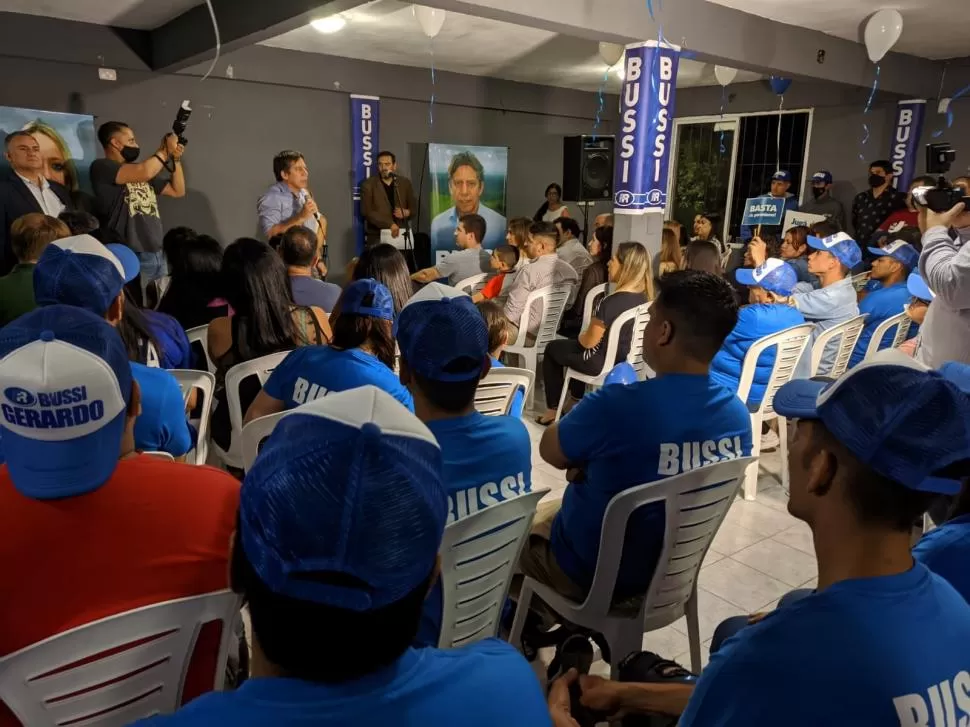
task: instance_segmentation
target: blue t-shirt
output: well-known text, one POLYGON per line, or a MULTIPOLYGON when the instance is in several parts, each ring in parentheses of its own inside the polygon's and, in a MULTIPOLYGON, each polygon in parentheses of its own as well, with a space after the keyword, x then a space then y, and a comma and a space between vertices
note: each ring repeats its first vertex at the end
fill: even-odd
POLYGON ((140 451, 164 451, 177 458, 185 454, 193 447, 193 438, 188 425, 183 396, 177 380, 166 370, 131 362, 132 374, 140 389, 142 413, 136 419, 134 433, 136 449, 140 451))
POLYGON ((551 723, 546 702, 532 668, 509 644, 493 639, 488 639, 470 646, 453 650, 409 649, 399 660, 382 671, 354 682, 330 685, 283 678, 252 678, 235 691, 213 692, 196 699, 173 715, 154 717, 135 723, 146 727, 168 725, 209 727, 213 725, 293 727, 443 727, 460 724, 464 727, 549 727, 551 723))
MULTIPOLYGON (((527 429, 521 420, 507 416, 486 416, 477 411, 463 417, 430 421, 427 425, 439 443, 443 457, 442 480, 448 492, 449 501, 448 524, 452 523, 487 507, 532 491, 531 470, 531 441, 527 429)), ((437 645, 441 626, 442 598, 440 583, 436 583, 426 602, 416 644, 432 646, 437 645)))
POLYGON ((953 519, 926 533, 913 548, 913 557, 932 571, 946 580, 970 603, 970 515, 964 515, 953 519))
MULTIPOLYGON (((608 386, 584 398, 559 424, 559 443, 568 461, 585 469, 585 482, 569 484, 552 528, 551 547, 559 567, 579 586, 588 588, 594 575, 604 513, 611 498, 624 490, 716 462, 750 455, 752 448, 750 416, 744 404, 733 392, 702 375, 670 374, 626 386, 608 386)), ((621 597, 643 592, 662 549, 666 508, 660 503, 640 508, 629 521, 615 595, 621 597)))
POLYGON ((173 317, 164 313, 144 308, 142 312, 152 333, 161 348, 158 352, 159 360, 159 366, 164 369, 189 369, 193 367, 194 359, 190 344, 185 331, 179 322, 173 317))
POLYGON ((718 650, 702 673, 687 708, 678 724, 682 727, 736 726, 753 727, 817 727, 821 725, 887 725, 930 726, 965 724, 970 714, 970 607, 948 583, 919 563, 901 575, 843 581, 773 612, 756 625, 745 628, 718 650))
MULTIPOLYGON (((911 297, 909 293, 905 281, 888 287, 881 287, 868 293, 858 304, 860 314, 868 314, 863 330, 850 358, 850 366, 855 366, 863 360, 868 346, 876 327, 889 318, 903 312, 911 297)), ((879 348, 886 348, 891 345, 895 334, 895 330, 890 330, 884 336, 879 348)), ((919 326, 910 327, 909 337, 915 336, 919 326)))
POLYGON ((285 402, 286 409, 291 409, 326 395, 330 391, 344 391, 368 385, 372 385, 385 391, 413 411, 413 400, 411 394, 400 382, 396 374, 375 356, 358 348, 341 350, 326 346, 303 346, 292 351, 272 373, 263 388, 267 395, 285 402))
MULTIPOLYGON (((520 388, 518 388, 513 396, 509 411, 509 415, 518 418, 522 418, 524 407, 524 396, 525 392, 520 388)), ((495 358, 490 358, 492 368, 501 368, 505 367, 501 361, 495 358)))
POLYGON ((342 289, 337 284, 315 279, 307 275, 290 276, 291 291, 295 304, 301 306, 316 306, 329 313, 333 311, 334 306, 342 293, 342 289))

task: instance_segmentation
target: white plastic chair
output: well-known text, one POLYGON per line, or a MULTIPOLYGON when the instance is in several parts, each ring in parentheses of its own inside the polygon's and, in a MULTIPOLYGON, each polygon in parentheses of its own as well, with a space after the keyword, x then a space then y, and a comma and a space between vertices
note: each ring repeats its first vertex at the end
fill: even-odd
POLYGON ((572 601, 530 577, 524 578, 509 642, 518 647, 532 597, 536 596, 569 622, 602 633, 610 646, 612 674, 616 678, 619 664, 629 653, 642 650, 642 634, 665 627, 686 614, 691 657, 691 669, 698 674, 702 668, 696 589, 697 575, 710 544, 735 498, 746 468, 757 459, 745 457, 715 463, 689 472, 625 490, 612 498, 604 514, 597 564, 588 596, 583 603, 572 601), (663 547, 644 597, 637 612, 613 606, 612 598, 623 551, 627 522, 637 509, 658 502, 664 502, 666 514, 663 547))
POLYGON ((175 460, 174 456, 168 452, 160 451, 146 451, 142 454, 169 462, 174 462, 175 460))
POLYGON ((846 371, 854 349, 863 330, 867 315, 863 314, 834 326, 822 332, 814 341, 811 356, 811 376, 817 376, 822 375, 833 378, 838 378, 846 371), (838 348, 832 368, 826 371, 820 371, 826 347, 836 338, 839 338, 838 348))
POLYGON ((240 605, 240 597, 226 590, 139 608, 61 633, 0 659, 0 700, 8 705, 21 724, 40 727, 82 724, 86 727, 121 727, 143 718, 174 712, 181 702, 185 676, 200 629, 206 622, 221 621, 222 627, 213 688, 223 689, 226 663, 240 605))
POLYGON ((637 372, 638 379, 642 381, 655 376, 655 372, 648 366, 644 358, 645 331, 650 319, 650 307, 652 302, 639 307, 635 323, 631 347, 627 359, 637 372))
POLYGON ((243 427, 241 437, 241 447, 244 471, 248 473, 258 455, 263 442, 269 437, 279 420, 287 413, 279 412, 252 420, 243 427))
POLYGON ((587 329, 591 321, 597 305, 610 291, 610 283, 602 283, 590 289, 585 297, 582 322, 580 331, 587 329))
POLYGON ((183 400, 187 402, 192 390, 201 390, 202 398, 200 416, 190 420, 197 432, 197 444, 193 455, 191 451, 187 456, 187 460, 199 465, 205 464, 208 456, 208 446, 209 430, 214 402, 214 394, 216 382, 214 374, 202 371, 173 369, 169 371, 176 379, 182 392, 183 400))
POLYGON ((850 279, 856 291, 860 292, 864 289, 870 278, 871 273, 869 271, 853 275, 850 279))
POLYGON ((197 355, 201 353, 203 354, 207 372, 216 374, 216 367, 208 351, 208 325, 195 327, 187 330, 186 334, 193 352, 197 355))
POLYGON ((454 287, 461 290, 469 295, 473 295, 481 291, 490 276, 486 273, 481 273, 464 279, 458 282, 454 287))
POLYGON ((465 646, 497 635, 502 612, 519 555, 530 531, 537 504, 549 490, 542 489, 501 502, 450 524, 445 531, 441 548, 442 620, 438 648, 447 649, 465 646))
POLYGON ((516 339, 504 349, 506 354, 520 357, 524 363, 523 367, 534 373, 537 371, 539 357, 543 355, 545 348, 550 341, 554 340, 572 288, 570 284, 563 284, 544 287, 532 292, 526 300, 519 325, 516 339), (530 314, 534 304, 541 306, 540 322, 534 341, 530 343, 528 337, 530 314))
POLYGON ((494 416, 508 414, 515 394, 518 390, 523 389, 523 400, 528 401, 534 382, 535 374, 529 370, 510 367, 492 368, 486 376, 480 381, 476 390, 474 403, 476 410, 485 415, 494 416))
POLYGON ((627 325, 635 326, 637 315, 641 312, 641 308, 647 311, 649 304, 644 304, 621 313, 613 322, 607 334, 604 362, 602 367, 596 374, 584 374, 566 366, 564 383, 561 396, 556 411, 555 421, 559 421, 569 390, 569 381, 578 380, 589 386, 602 386, 604 380, 615 364, 622 330, 627 325))
MULTIPOLYGON (((777 418, 779 431, 782 487, 787 491, 789 484, 789 473, 787 457, 787 420, 777 415, 773 408, 773 398, 780 387, 792 379, 798 363, 810 341, 814 328, 811 323, 798 325, 759 339, 748 350, 742 364, 742 371, 737 393, 742 402, 747 403, 754 380, 757 361, 766 350, 775 349, 775 361, 762 399, 756 411, 749 410, 752 432, 752 457, 760 456, 762 423, 777 418)), ((757 493, 759 465, 756 460, 745 475, 743 492, 745 500, 754 500, 757 493)))
POLYGON ((240 387, 243 381, 252 376, 256 376, 261 386, 265 384, 273 370, 285 359, 290 351, 284 351, 255 359, 235 365, 226 372, 225 385, 231 429, 231 442, 230 451, 226 452, 213 441, 212 448, 221 460, 227 465, 238 469, 242 469, 241 439, 243 412, 241 408, 240 387))
POLYGON ((900 313, 885 320, 876 327, 868 344, 865 356, 866 360, 871 357, 880 350, 880 344, 887 333, 895 327, 895 333, 889 348, 895 348, 902 344, 907 338, 912 322, 912 320, 904 313, 900 313))

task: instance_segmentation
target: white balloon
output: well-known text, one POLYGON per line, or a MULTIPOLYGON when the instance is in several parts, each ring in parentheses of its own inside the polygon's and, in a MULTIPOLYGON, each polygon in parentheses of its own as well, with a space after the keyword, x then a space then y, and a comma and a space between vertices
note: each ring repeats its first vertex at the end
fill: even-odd
POLYGON ((445 21, 446 15, 445 10, 418 5, 412 5, 413 14, 417 17, 423 31, 428 38, 435 38, 439 33, 445 21))
POLYGON ((608 67, 613 67, 623 58, 625 50, 623 46, 618 44, 603 42, 599 42, 599 54, 608 67))
POLYGON ((716 65, 714 69, 715 76, 721 86, 728 86, 736 77, 738 72, 737 69, 720 65, 716 65))
POLYGON ((869 57, 873 63, 877 63, 895 46, 901 35, 903 27, 903 18, 899 11, 892 9, 882 9, 873 14, 867 21, 864 32, 864 38, 869 57))

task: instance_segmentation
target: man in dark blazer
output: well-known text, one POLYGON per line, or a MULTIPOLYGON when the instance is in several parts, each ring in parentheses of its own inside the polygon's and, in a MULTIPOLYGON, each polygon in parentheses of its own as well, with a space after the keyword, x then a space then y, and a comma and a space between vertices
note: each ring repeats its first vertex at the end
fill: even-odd
POLYGON ((361 213, 365 223, 366 243, 369 246, 380 242, 382 230, 388 229, 395 238, 403 231, 408 220, 416 213, 417 203, 412 185, 409 179, 396 175, 397 165, 395 155, 387 150, 378 153, 377 164, 379 174, 366 179, 361 185, 361 213))
POLYGON ((73 209, 70 193, 65 186, 47 180, 43 175, 44 165, 38 141, 25 131, 15 131, 5 137, 5 157, 11 168, 0 171, 0 274, 6 275, 17 262, 9 243, 10 229, 15 220, 28 213, 41 213, 55 218, 63 211, 73 209))

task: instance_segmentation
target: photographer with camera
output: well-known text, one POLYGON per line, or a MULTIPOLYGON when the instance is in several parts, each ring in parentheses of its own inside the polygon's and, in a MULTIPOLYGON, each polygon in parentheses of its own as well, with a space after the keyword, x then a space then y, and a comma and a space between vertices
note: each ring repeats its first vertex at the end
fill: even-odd
POLYGON ((140 149, 133 130, 124 122, 110 121, 101 125, 98 131, 98 138, 105 151, 105 158, 94 161, 90 168, 91 181, 96 201, 96 210, 103 228, 111 231, 117 239, 137 253, 141 266, 141 286, 167 275, 167 266, 162 248, 163 228, 160 216, 157 194, 178 198, 185 196, 185 180, 181 160, 185 149, 177 134, 170 132, 164 136, 158 149, 146 160, 139 163, 140 149))

